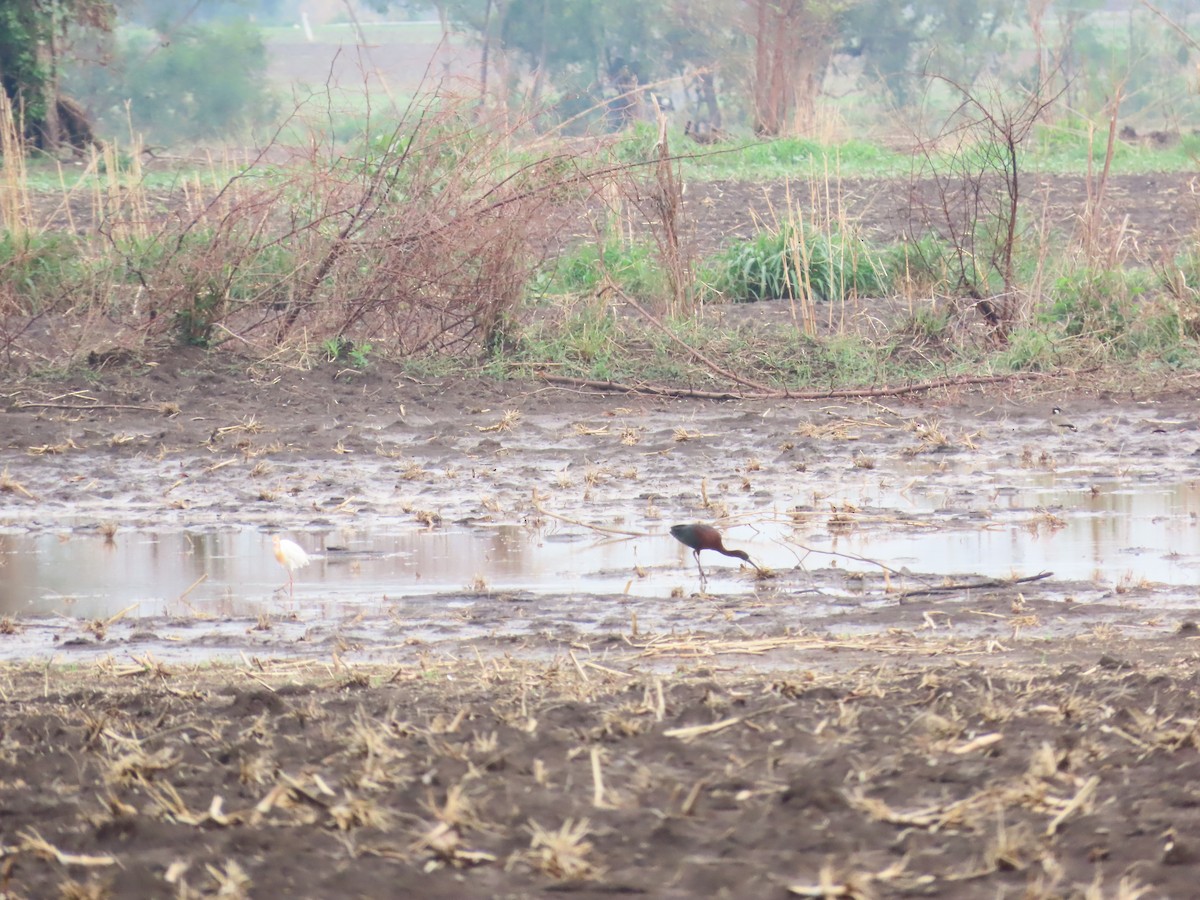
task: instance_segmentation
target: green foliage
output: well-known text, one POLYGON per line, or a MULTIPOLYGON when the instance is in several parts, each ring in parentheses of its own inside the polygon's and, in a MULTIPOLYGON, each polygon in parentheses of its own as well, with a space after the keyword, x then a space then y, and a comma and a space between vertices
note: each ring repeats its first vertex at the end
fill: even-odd
POLYGON ((538 274, 531 287, 531 293, 536 295, 575 294, 594 293, 606 277, 628 294, 642 298, 661 296, 666 288, 665 277, 655 258, 655 249, 647 243, 624 244, 616 240, 602 245, 582 244, 566 251, 538 274))
POLYGON ((733 327, 714 327, 708 318, 688 315, 664 319, 660 328, 617 316, 609 303, 590 297, 577 300, 566 299, 552 309, 541 308, 523 324, 512 347, 492 359, 492 374, 525 376, 549 368, 558 373, 601 380, 645 381, 699 385, 712 378, 712 372, 680 349, 680 343, 703 349, 704 355, 764 384, 801 388, 818 386, 826 388, 881 383, 909 377, 926 377, 946 371, 942 360, 935 367, 923 356, 897 354, 890 343, 879 344, 861 335, 848 333, 809 337, 789 323, 775 326, 749 322, 733 327))
POLYGON ((755 360, 759 376, 779 385, 800 386, 845 386, 871 383, 885 378, 886 358, 874 344, 859 335, 837 334, 821 338, 809 337, 793 328, 780 337, 778 345, 760 349, 755 360))
MULTIPOLYGON (((1028 153, 1021 155, 1024 169, 1035 168, 1040 172, 1073 174, 1086 171, 1090 160, 1094 171, 1102 166, 1106 155, 1108 136, 1106 126, 1090 129, 1090 142, 1088 122, 1077 119, 1070 119, 1049 125, 1036 125, 1028 153)), ((1118 138, 1114 143, 1111 172, 1115 174, 1131 174, 1159 171, 1176 171, 1194 168, 1200 155, 1200 135, 1183 134, 1178 136, 1171 135, 1161 142, 1152 139, 1142 142, 1118 138)))
POLYGON ((168 45, 157 34, 141 29, 123 29, 113 50, 114 60, 103 69, 74 67, 67 72, 67 82, 78 97, 99 112, 102 127, 110 134, 126 130, 126 102, 135 128, 154 141, 199 140, 231 135, 270 120, 278 106, 267 85, 267 52, 258 29, 243 20, 189 26, 173 31, 168 45))
POLYGON ((834 231, 822 233, 812 229, 801 229, 789 224, 777 230, 761 232, 755 239, 733 244, 716 260, 707 280, 714 291, 735 302, 743 302, 767 299, 797 299, 809 296, 816 300, 842 300, 854 295, 869 296, 885 291, 891 281, 878 253, 873 251, 860 239, 834 231))
POLYGON ((1015 371, 1048 371, 1059 365, 1059 355, 1056 342, 1052 334, 1045 328, 1021 328, 1010 333, 1007 346, 997 357, 996 362, 997 368, 1015 371))
MULTIPOLYGON (((613 156, 616 162, 630 164, 645 163, 658 158, 658 128, 648 122, 635 122, 621 133, 620 137, 612 146, 613 156)), ((685 146, 683 133, 677 130, 668 136, 674 147, 685 146)))
POLYGON ((1056 330, 1062 339, 1092 348, 1091 353, 1117 360, 1154 360, 1172 366, 1193 364, 1200 348, 1200 295, 1186 285, 1186 278, 1166 284, 1167 290, 1144 270, 1083 270, 1061 276, 1053 286, 1049 299, 1035 319, 1040 325, 1056 330))
POLYGON ((357 343, 341 335, 325 339, 320 345, 327 362, 349 362, 354 368, 365 369, 369 363, 369 356, 374 347, 369 343, 357 343))
POLYGON ((950 326, 950 316, 947 309, 934 306, 921 306, 913 311, 901 324, 896 333, 907 338, 915 345, 926 345, 943 341, 950 326))
POLYGON ((533 367, 550 362, 565 371, 585 373, 591 377, 603 379, 617 377, 620 337, 618 323, 607 303, 590 298, 577 304, 569 302, 530 322, 519 334, 509 360, 520 368, 527 366, 533 367))
POLYGON ((66 234, 3 231, 0 235, 0 296, 10 298, 19 304, 20 312, 26 314, 37 314, 48 306, 64 292, 65 286, 78 278, 85 266, 80 257, 81 248, 76 240, 66 234))
POLYGON ((865 0, 850 6, 843 23, 843 35, 849 52, 862 58, 865 69, 885 83, 897 106, 906 106, 916 98, 916 87, 923 65, 963 83, 971 81, 990 53, 997 49, 997 31, 1012 15, 1013 5, 1002 0, 918 0, 899 4, 891 0, 865 0))
POLYGON ((235 228, 230 232, 209 228, 195 228, 180 235, 159 234, 147 239, 126 239, 117 244, 124 264, 117 277, 126 284, 136 286, 146 284, 155 285, 156 311, 169 315, 175 337, 183 344, 204 347, 215 346, 218 324, 240 308, 262 306, 284 298, 289 281, 300 264, 292 250, 273 243, 258 245, 254 238, 235 228))
MULTIPOLYGON (((686 177, 703 179, 734 178, 745 180, 761 180, 802 177, 834 180, 843 177, 869 177, 901 174, 907 172, 910 159, 865 141, 853 140, 839 144, 827 145, 801 138, 780 138, 776 140, 721 144, 707 150, 701 149, 683 160, 683 172, 686 177)), ((680 137, 671 145, 676 149, 687 146, 680 137)))
POLYGON ((51 2, 33 2, 29 0, 0 0, 0 85, 23 117, 26 136, 45 149, 62 136, 48 133, 49 113, 57 98, 53 95, 59 61, 45 51, 52 52, 63 43, 61 35, 69 25, 106 32, 111 24, 112 4, 106 0, 55 0, 51 2))
POLYGON ((905 285, 908 290, 930 295, 953 292, 954 286, 950 273, 953 269, 953 249, 936 235, 928 234, 915 241, 902 241, 885 248, 879 259, 880 269, 891 274, 893 283, 905 285))
POLYGON ((48 111, 44 89, 52 73, 37 57, 37 46, 44 40, 53 21, 34 4, 17 0, 0 0, 0 68, 4 89, 14 101, 14 105, 23 104, 25 117, 33 121, 43 121, 48 111))
POLYGON ((1050 292, 1050 301, 1038 317, 1044 322, 1058 323, 1067 337, 1087 336, 1105 344, 1124 338, 1129 331, 1137 311, 1135 305, 1149 287, 1149 282, 1144 273, 1135 271, 1082 269, 1059 277, 1050 292))
POLYGON ((218 284, 208 283, 201 286, 174 311, 174 326, 180 342, 189 346, 206 347, 212 346, 213 335, 216 325, 225 314, 227 307, 227 302, 218 284))

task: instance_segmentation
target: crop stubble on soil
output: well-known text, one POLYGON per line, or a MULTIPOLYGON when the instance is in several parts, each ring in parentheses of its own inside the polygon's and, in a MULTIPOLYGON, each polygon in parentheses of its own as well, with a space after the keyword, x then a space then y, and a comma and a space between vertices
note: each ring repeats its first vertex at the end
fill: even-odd
MULTIPOLYGON (((546 606, 537 632, 561 622, 554 638, 409 648, 387 669, 342 662, 346 627, 299 659, 196 668, 155 662, 152 642, 114 659, 6 664, 0 671, 0 890, 10 896, 410 896, 429 897, 641 894, 670 897, 899 896, 1121 896, 1194 895, 1200 789, 1196 738, 1200 709, 1193 636, 1154 616, 1152 589, 1135 604, 1092 609, 1158 636, 1128 643, 1102 627, 1020 639, 1007 633, 919 639, 922 606, 858 612, 867 639, 800 638, 777 617, 757 626, 772 646, 769 666, 735 640, 743 622, 691 632, 698 611, 722 622, 722 605, 662 599, 690 635, 667 644, 572 633, 567 611, 546 606)), ((390 494, 417 489, 395 482, 367 486, 347 460, 372 459, 381 435, 414 433, 404 449, 431 470, 500 466, 530 435, 483 432, 510 405, 534 419, 619 421, 628 414, 715 432, 713 406, 575 397, 533 389, 516 399, 486 383, 414 387, 379 364, 367 373, 320 371, 264 380, 181 352, 172 359, 66 383, 9 384, 0 423, 6 464, 39 498, 3 495, 4 503, 70 511, 85 488, 98 511, 141 503, 137 528, 182 520, 255 509, 254 466, 264 456, 306 488, 251 521, 326 519, 339 502, 368 487, 390 494), (185 485, 161 496, 144 476, 157 465, 165 487, 185 485)), ((1121 419, 1063 449, 1178 464, 1192 449, 1193 400, 1180 394, 1167 411, 1189 422, 1168 440, 1150 432, 1114 397, 1090 398, 1089 414, 1121 419)), ((729 411, 720 418, 770 461, 799 418, 826 416, 825 408, 729 411)), ((951 416, 982 445, 979 423, 1018 456, 1024 436, 1004 437, 1010 411, 1022 430, 1027 409, 975 394, 951 416)), ((755 449, 710 436, 675 448, 679 468, 733 462, 755 449)), ((848 463, 851 445, 807 438, 778 466, 806 457, 812 482, 848 463)), ((1162 196, 1147 203, 1146 233, 1179 235, 1192 212, 1162 196)), ((717 197, 708 250, 744 228, 745 203, 717 197)), ((580 468, 601 453, 645 455, 651 442, 622 451, 612 439, 571 453, 580 468)), ((1048 621, 1066 607, 1048 589, 1025 598, 1048 621)), ((1009 590, 974 606, 999 622, 1015 599, 1009 590)), ((879 454, 908 434, 896 428, 875 439, 879 454)), ((681 504, 694 477, 658 501, 681 504)), ((873 226, 883 234, 897 217, 877 209, 873 226)), ((394 645, 404 628, 394 622, 383 640, 394 645)))
POLYGON ((97 891, 63 896, 303 896, 524 897, 564 891, 577 896, 733 897, 1008 896, 1118 896, 1118 887, 1147 887, 1151 896, 1193 896, 1200 786, 1197 734, 1200 706, 1193 642, 1180 634, 1148 648, 1084 642, 1054 649, 1019 643, 998 654, 984 642, 911 645, 879 638, 873 654, 834 668, 798 653, 790 669, 755 674, 701 642, 669 672, 653 670, 645 650, 527 664, 510 658, 436 659, 388 670, 299 662, 194 669, 108 663, 69 670, 12 664, 0 671, 3 702, 0 889, 15 897, 51 896, 72 883, 97 891))

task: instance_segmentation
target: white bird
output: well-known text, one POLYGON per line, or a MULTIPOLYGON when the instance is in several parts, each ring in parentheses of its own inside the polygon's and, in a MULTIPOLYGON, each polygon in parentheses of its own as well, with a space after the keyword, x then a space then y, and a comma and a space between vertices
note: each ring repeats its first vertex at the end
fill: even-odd
POLYGON ((296 569, 302 568, 312 562, 309 554, 297 544, 290 540, 274 534, 273 539, 274 555, 279 564, 284 567, 288 574, 288 581, 289 597, 294 596, 293 589, 293 574, 296 569))

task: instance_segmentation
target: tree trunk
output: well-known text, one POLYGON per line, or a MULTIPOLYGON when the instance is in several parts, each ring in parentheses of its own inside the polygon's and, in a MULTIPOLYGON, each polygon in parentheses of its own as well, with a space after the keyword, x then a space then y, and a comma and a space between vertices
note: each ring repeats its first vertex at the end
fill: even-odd
POLYGON ((58 112, 58 70, 53 35, 49 41, 39 44, 37 50, 38 64, 47 75, 40 86, 42 94, 41 100, 45 111, 43 120, 37 128, 35 139, 40 149, 52 152, 62 144, 62 132, 58 112))
POLYGON ((711 71, 704 71, 699 76, 699 89, 700 99, 704 104, 708 114, 708 123, 714 131, 722 127, 722 116, 715 86, 715 74, 711 71))
POLYGON ((549 0, 543 0, 542 7, 540 44, 535 72, 530 94, 530 104, 532 108, 536 109, 539 103, 544 83, 547 64, 548 50, 548 40, 549 0))
POLYGON ((483 38, 481 52, 480 75, 480 100, 479 104, 481 108, 486 107, 487 101, 489 66, 489 58, 492 40, 491 20, 493 4, 492 0, 487 0, 485 11, 482 34, 483 38))
POLYGON ((835 12, 832 6, 819 0, 746 0, 750 7, 755 60, 753 80, 754 126, 757 134, 776 136, 788 129, 802 132, 811 128, 825 69, 831 56, 835 12))

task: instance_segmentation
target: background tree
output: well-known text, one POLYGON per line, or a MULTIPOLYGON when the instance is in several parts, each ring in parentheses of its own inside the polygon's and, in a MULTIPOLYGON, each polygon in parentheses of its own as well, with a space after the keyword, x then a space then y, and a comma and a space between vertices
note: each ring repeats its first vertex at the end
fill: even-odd
MULTIPOLYGON (((896 105, 902 107, 911 104, 920 93, 920 85, 923 72, 934 71, 962 84, 972 84, 984 64, 995 55, 994 39, 999 29, 1011 19, 1016 6, 1007 0, 915 0, 909 3, 897 3, 892 0, 865 0, 847 10, 842 23, 842 52, 861 58, 866 75, 875 77, 887 86, 896 105)), ((1031 0, 1029 7, 1032 12, 1043 0, 1031 0)))
POLYGON ((75 27, 106 31, 112 26, 113 8, 109 0, 0 0, 0 85, 23 121, 26 140, 43 149, 53 149, 67 143, 79 146, 92 140, 90 125, 81 108, 61 94, 59 87, 61 61, 67 48, 68 29, 75 27))
POLYGON ((672 73, 684 76, 686 89, 694 100, 694 108, 688 110, 688 116, 700 129, 720 130, 725 126, 719 91, 740 68, 739 61, 744 54, 746 43, 744 32, 735 25, 740 0, 668 0, 661 14, 665 21, 663 36, 665 51, 663 58, 672 73))
POLYGON ((804 131, 811 127, 825 70, 833 54, 835 40, 840 30, 840 20, 855 0, 745 0, 744 20, 747 31, 753 36, 754 64, 752 80, 753 102, 753 127, 757 134, 774 136, 794 131, 804 131))
POLYGON ((123 28, 105 33, 94 31, 75 37, 71 63, 64 67, 63 82, 72 95, 85 104, 103 135, 125 135, 130 125, 153 142, 200 141, 244 133, 271 120, 278 108, 267 78, 268 54, 260 30, 246 18, 246 3, 216 0, 186 8, 160 0, 117 0, 117 16, 123 28))

